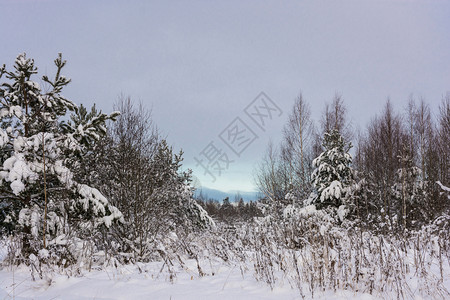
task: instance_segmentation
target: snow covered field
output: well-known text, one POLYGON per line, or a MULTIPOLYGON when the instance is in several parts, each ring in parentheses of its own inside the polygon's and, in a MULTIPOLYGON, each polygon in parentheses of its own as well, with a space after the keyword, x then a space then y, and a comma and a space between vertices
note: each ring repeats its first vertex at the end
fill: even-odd
MULTIPOLYGON (((195 259, 184 260, 184 266, 174 264, 172 273, 168 271, 167 266, 162 262, 140 263, 133 265, 95 269, 71 276, 52 273, 45 279, 32 280, 29 267, 23 265, 18 267, 6 267, 0 270, 0 299, 128 299, 234 299, 304 299, 297 288, 292 286, 287 277, 281 272, 277 271, 275 275, 278 279, 272 291, 269 285, 264 282, 258 281, 254 278, 253 261, 248 261, 244 264, 228 264, 220 261, 202 260, 200 264, 205 275, 200 277, 195 259)), ((382 294, 357 293, 344 289, 320 291, 314 291, 314 298, 304 286, 305 299, 397 299, 396 293, 387 291, 382 294)), ((405 295, 405 299, 425 299, 417 295, 417 278, 411 277, 408 281, 409 296, 405 295)), ((447 263, 444 270, 444 285, 448 292, 450 288, 450 267, 447 263)), ((434 276, 438 276, 439 272, 438 266, 431 266, 434 276)), ((3 247, 0 251, 0 259, 4 258, 7 250, 3 247)), ((436 294, 432 299, 446 299, 442 295, 436 294)))
MULTIPOLYGON (((188 269, 180 272, 172 284, 168 275, 163 273, 158 276, 162 263, 154 263, 143 265, 146 271, 140 273, 137 266, 129 266, 118 269, 114 268, 88 272, 79 277, 70 277, 59 275, 55 276, 51 281, 42 280, 32 281, 28 267, 21 267, 13 271, 4 269, 0 271, 0 299, 150 299, 250 299, 302 299, 297 290, 291 288, 287 282, 271 290, 265 283, 256 281, 250 273, 242 275, 239 267, 218 266, 214 267, 215 275, 211 276, 197 277, 195 261, 191 261, 188 269)), ((368 294, 356 294, 352 292, 340 290, 336 292, 328 291, 316 294, 314 299, 347 299, 351 298, 366 299, 379 299, 368 294)))

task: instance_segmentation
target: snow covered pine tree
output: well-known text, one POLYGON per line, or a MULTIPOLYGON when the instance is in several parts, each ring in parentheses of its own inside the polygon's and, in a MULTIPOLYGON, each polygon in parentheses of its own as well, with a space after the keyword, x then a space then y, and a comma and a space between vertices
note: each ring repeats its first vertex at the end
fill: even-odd
POLYGON ((324 139, 323 146, 325 150, 313 162, 314 170, 311 177, 314 190, 305 204, 314 204, 317 209, 332 208, 337 208, 338 215, 341 221, 342 221, 348 211, 348 199, 351 193, 351 187, 353 179, 353 172, 350 166, 352 158, 348 151, 351 147, 351 144, 346 145, 343 138, 337 130, 332 130, 324 134, 324 139))
POLYGON ((77 115, 78 107, 60 94, 62 90, 71 80, 61 75, 61 71, 66 63, 60 53, 54 62, 57 68, 56 75, 53 81, 46 76, 41 78, 48 87, 49 92, 43 92, 39 84, 30 78, 37 73, 34 61, 22 53, 16 59, 13 71, 7 71, 4 64, 0 69, 0 79, 5 75, 7 81, 0 84, 0 204, 1 208, 0 225, 2 232, 21 236, 21 254, 18 260, 27 263, 38 255, 45 259, 52 259, 56 263, 71 263, 66 260, 51 255, 62 252, 66 253, 66 257, 74 257, 73 252, 85 236, 93 234, 100 225, 110 226, 113 221, 122 219, 122 214, 117 208, 109 204, 106 198, 96 189, 75 181, 72 166, 76 165, 88 145, 95 142, 106 131, 105 124, 106 120, 113 120, 119 113, 101 114, 82 119, 75 127, 72 123, 60 120, 69 111, 77 115))

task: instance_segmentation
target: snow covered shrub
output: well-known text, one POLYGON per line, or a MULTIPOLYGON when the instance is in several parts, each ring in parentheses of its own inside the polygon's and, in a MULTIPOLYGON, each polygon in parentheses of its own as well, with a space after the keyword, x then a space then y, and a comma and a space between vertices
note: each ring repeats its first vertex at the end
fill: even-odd
POLYGON ((300 296, 304 297, 309 293, 312 297, 319 292, 327 290, 348 290, 358 293, 368 293, 381 298, 413 298, 419 296, 437 298, 448 298, 450 294, 445 285, 446 278, 445 267, 449 262, 448 219, 436 220, 436 224, 420 231, 411 233, 411 238, 405 239, 401 236, 386 236, 363 230, 352 221, 345 220, 342 224, 324 210, 318 210, 312 205, 299 211, 284 223, 274 222, 267 218, 261 221, 250 230, 250 234, 246 236, 245 251, 247 258, 253 265, 255 279, 266 283, 273 288, 286 281, 294 288, 298 289, 300 296))
POLYGON ((46 75, 41 78, 46 87, 42 89, 32 78, 38 72, 33 60, 28 58, 24 54, 20 54, 15 61, 14 71, 7 71, 4 65, 0 70, 0 78, 5 77, 6 81, 0 84, 0 176, 1 196, 0 205, 2 209, 0 216, 0 226, 4 232, 13 233, 21 237, 20 262, 31 263, 36 258, 54 259, 52 255, 66 253, 56 261, 61 264, 69 263, 71 259, 77 260, 76 255, 67 244, 60 244, 61 240, 79 239, 84 240, 93 235, 100 226, 109 227, 114 221, 123 219, 121 212, 115 207, 96 189, 75 180, 73 168, 106 130, 105 122, 116 117, 118 113, 108 115, 100 113, 89 118, 67 121, 67 112, 78 115, 79 109, 75 104, 61 95, 62 89, 71 81, 60 73, 66 63, 60 53, 55 62, 57 70, 54 80, 50 80, 46 75), (42 249, 55 250, 54 254, 40 255, 42 249))

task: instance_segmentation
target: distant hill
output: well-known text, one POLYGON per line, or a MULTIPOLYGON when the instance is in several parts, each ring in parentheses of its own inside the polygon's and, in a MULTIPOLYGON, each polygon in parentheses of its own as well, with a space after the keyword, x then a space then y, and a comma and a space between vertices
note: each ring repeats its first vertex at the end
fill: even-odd
POLYGON ((258 192, 249 192, 231 191, 225 192, 220 190, 208 188, 206 187, 201 187, 196 190, 194 195, 199 196, 201 192, 203 196, 207 199, 212 199, 217 200, 221 202, 224 198, 229 197, 230 202, 234 202, 235 198, 235 196, 238 192, 245 202, 255 201, 259 199, 258 194, 258 192))

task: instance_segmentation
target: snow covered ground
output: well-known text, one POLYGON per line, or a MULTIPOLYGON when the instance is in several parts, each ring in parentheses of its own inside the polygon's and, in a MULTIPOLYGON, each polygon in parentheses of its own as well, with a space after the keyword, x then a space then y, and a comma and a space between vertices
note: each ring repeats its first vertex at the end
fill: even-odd
MULTIPOLYGON (((125 266, 117 268, 112 267, 101 270, 93 270, 78 276, 69 277, 61 274, 53 274, 51 279, 33 281, 28 267, 24 266, 13 268, 8 267, 0 270, 0 299, 95 299, 187 299, 234 299, 301 299, 300 294, 287 283, 271 290, 267 284, 258 281, 248 272, 242 274, 240 266, 228 266, 215 263, 202 264, 204 267, 203 272, 210 274, 199 278, 196 264, 194 260, 188 260, 183 270, 179 268, 172 283, 169 272, 164 268, 161 273, 162 262, 125 266)), ((360 299, 377 299, 367 294, 356 294, 346 291, 326 292, 316 295, 315 299, 347 299, 356 297, 360 299)), ((0 261, 4 258, 7 250, 3 247, 0 251, 0 261)))
MULTIPOLYGON (((397 299, 397 294, 392 291, 386 291, 380 294, 375 291, 373 295, 340 289, 323 291, 316 288, 313 298, 307 286, 303 287, 304 294, 303 298, 294 283, 290 283, 288 278, 281 272, 276 271, 275 275, 278 279, 272 290, 268 284, 257 280, 254 276, 253 261, 248 261, 240 264, 226 263, 220 260, 212 260, 204 259, 199 262, 204 276, 200 276, 195 259, 184 259, 183 264, 175 263, 170 272, 164 262, 141 263, 116 267, 105 267, 101 269, 86 270, 79 274, 64 275, 56 273, 48 273, 46 279, 40 279, 36 276, 37 280, 33 281, 29 267, 23 265, 18 267, 5 267, 0 270, 0 299, 128 299, 212 299, 217 300, 222 299, 312 299, 397 299)), ((447 291, 425 298, 419 296, 417 281, 417 274, 413 275, 408 279, 406 299, 445 299, 450 289, 450 266, 448 262, 444 267, 444 280, 443 285, 447 291)), ((436 278, 440 276, 438 265, 432 265, 430 270, 436 278)), ((6 249, 0 247, 0 262, 5 258, 6 249)))
MULTIPOLYGON (((87 272, 79 277, 69 277, 55 274, 51 280, 42 280, 32 281, 28 267, 20 267, 14 270, 4 269, 0 271, 0 299, 116 299, 231 299, 302 299, 297 290, 291 288, 288 282, 271 290, 265 283, 256 281, 249 272, 242 275, 239 267, 225 266, 217 267, 206 271, 210 272, 215 271, 215 276, 198 277, 195 261, 191 261, 186 269, 177 274, 177 278, 171 283, 167 272, 159 273, 162 263, 152 263, 141 266, 146 270, 140 273, 138 267, 132 266, 87 272)), ((315 294, 315 299, 378 299, 368 294, 356 294, 347 291, 327 292, 315 294)))

